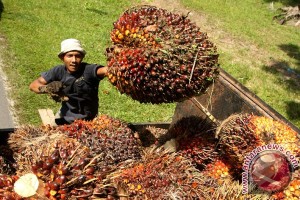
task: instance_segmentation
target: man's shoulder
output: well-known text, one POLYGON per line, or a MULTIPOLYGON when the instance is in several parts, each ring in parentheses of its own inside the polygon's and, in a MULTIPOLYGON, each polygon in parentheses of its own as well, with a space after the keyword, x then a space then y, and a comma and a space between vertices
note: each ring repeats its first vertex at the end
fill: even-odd
POLYGON ((82 63, 82 65, 83 65, 87 68, 92 68, 97 67, 100 65, 93 63, 84 63, 86 62, 82 63))
POLYGON ((65 76, 66 72, 65 66, 63 65, 57 65, 53 67, 47 71, 41 73, 41 76, 48 82, 56 80, 60 80, 65 76))
POLYGON ((84 71, 86 72, 84 73, 91 73, 95 71, 100 67, 102 67, 100 65, 96 64, 87 63, 83 63, 83 64, 85 67, 84 71))

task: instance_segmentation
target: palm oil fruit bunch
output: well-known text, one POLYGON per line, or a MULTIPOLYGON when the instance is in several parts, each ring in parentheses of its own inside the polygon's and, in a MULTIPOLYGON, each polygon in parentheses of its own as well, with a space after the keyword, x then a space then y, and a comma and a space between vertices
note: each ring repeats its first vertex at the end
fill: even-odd
POLYGON ((225 154, 233 165, 240 169, 247 154, 256 148, 268 144, 276 144, 282 146, 284 149, 290 151, 297 159, 299 156, 299 140, 296 132, 282 122, 264 116, 260 116, 244 113, 246 114, 235 115, 231 116, 223 122, 217 131, 217 136, 219 137, 221 150, 222 148, 225 154))
POLYGON ((185 16, 169 12, 166 10, 149 6, 142 6, 140 7, 135 7, 124 12, 114 24, 114 28, 111 32, 111 38, 113 45, 106 49, 106 53, 108 64, 108 76, 109 80, 120 92, 128 95, 133 99, 143 103, 151 103, 155 104, 179 101, 192 96, 201 94, 206 91, 207 87, 218 77, 218 56, 216 48, 214 44, 208 40, 207 34, 203 32, 185 16))
POLYGON ((93 157, 90 152, 88 148, 83 146, 76 146, 68 144, 64 144, 60 145, 51 151, 46 155, 41 155, 40 159, 36 161, 36 163, 32 164, 32 172, 40 179, 44 182, 44 196, 50 199, 87 199, 92 196, 95 186, 95 182, 101 180, 101 173, 104 172, 98 165, 97 157, 93 157))
POLYGON ((289 184, 284 190, 285 191, 278 192, 272 195, 272 199, 277 200, 298 200, 300 197, 300 179, 293 179, 289 184))
POLYGON ((153 153, 149 154, 140 162, 133 163, 133 165, 120 170, 116 172, 112 175, 112 179, 119 191, 123 191, 131 199, 173 199, 195 199, 199 199, 199 195, 206 193, 202 189, 205 184, 209 184, 209 181, 205 182, 205 178, 201 177, 199 171, 185 158, 175 153, 167 154, 160 152, 160 154, 153 153))
POLYGON ((52 150, 57 143, 62 143, 67 142, 69 138, 65 135, 55 129, 48 130, 44 130, 44 127, 35 127, 26 126, 19 128, 14 132, 10 134, 8 141, 9 145, 13 152, 13 157, 15 161, 15 165, 16 171, 20 174, 26 173, 31 170, 31 164, 36 162, 44 152, 52 150))
POLYGON ((119 120, 106 115, 101 115, 91 121, 78 120, 73 123, 69 125, 63 125, 62 129, 68 136, 73 138, 77 140, 82 144, 90 149, 92 154, 98 155, 98 159, 102 166, 115 165, 123 161, 130 159, 141 159, 141 146, 140 142, 138 138, 134 137, 134 132, 129 127, 126 123, 119 120))
POLYGON ((182 139, 178 141, 178 153, 183 156, 190 160, 196 165, 198 169, 203 170, 206 166, 208 164, 212 162, 214 162, 218 155, 218 151, 217 153, 216 148, 217 144, 216 141, 207 139, 201 136, 194 136, 192 135, 190 136, 182 139))
POLYGON ((243 114, 240 115, 233 115, 228 118, 218 127, 216 135, 219 139, 220 148, 226 158, 229 159, 229 164, 236 167, 234 168, 238 171, 241 170, 245 157, 249 153, 257 147, 264 144, 260 137, 256 135, 253 126, 251 119, 253 115, 243 114))
POLYGON ((0 200, 21 200, 22 198, 14 192, 14 184, 15 182, 18 178, 18 176, 14 175, 12 175, 0 174, 0 200))
MULTIPOLYGON (((75 147, 82 147, 82 145, 76 140, 68 137, 60 132, 59 133, 57 130, 52 133, 50 132, 40 132, 41 134, 44 133, 44 135, 36 135, 36 137, 25 137, 21 140, 17 140, 24 145, 20 149, 15 148, 14 153, 14 158, 16 162, 16 167, 17 173, 22 174, 32 170, 32 165, 38 162, 41 158, 45 156, 49 156, 48 154, 59 147, 64 146, 64 148, 69 148, 71 149, 75 147), (27 140, 30 139, 30 141, 27 140)), ((13 135, 19 133, 17 132, 12 133, 13 135)), ((14 143, 15 146, 18 143, 14 143)))

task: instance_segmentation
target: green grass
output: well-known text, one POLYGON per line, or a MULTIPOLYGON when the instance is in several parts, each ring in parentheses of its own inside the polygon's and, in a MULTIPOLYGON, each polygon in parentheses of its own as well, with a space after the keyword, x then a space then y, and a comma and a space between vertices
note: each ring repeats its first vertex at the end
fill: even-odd
MULTIPOLYGON (((28 0, 24 1, 12 0, 2 0, 4 7, 1 17, 0 26, 0 34, 6 37, 7 50, 4 54, 5 66, 4 70, 9 78, 14 94, 15 106, 22 124, 28 123, 37 124, 41 123, 37 109, 51 107, 55 112, 59 106, 44 95, 37 95, 29 91, 28 86, 32 80, 38 77, 40 72, 60 63, 57 54, 60 48, 60 43, 63 39, 73 37, 81 40, 88 53, 84 61, 106 65, 105 50, 110 44, 109 36, 113 23, 126 9, 139 2, 106 0, 66 0, 62 1, 44 0, 28 0)), ((299 77, 300 71, 300 32, 299 28, 280 25, 271 19, 277 14, 276 8, 282 7, 287 2, 292 3, 297 1, 274 1, 274 10, 269 8, 271 0, 246 0, 242 1, 228 0, 212 0, 208 1, 198 0, 180 0, 181 4, 191 11, 204 14, 207 21, 203 26, 203 30, 209 30, 208 35, 217 46, 220 54, 220 66, 281 114, 300 128, 300 102, 299 77)), ((131 122, 159 122, 171 121, 176 104, 150 105, 140 104, 121 94, 105 79, 100 86, 100 112, 131 122)))
MULTIPOLYGON (((76 38, 81 40, 87 52, 85 59, 86 62, 95 63, 106 65, 105 50, 110 44, 110 38, 109 36, 112 25, 125 10, 131 7, 130 1, 92 0, 66 0, 62 1, 44 0, 28 0, 24 1, 10 0, 3 0, 4 9, 1 20, 1 33, 6 37, 8 45, 5 58, 6 66, 4 70, 8 75, 13 87, 13 97, 18 115, 21 124, 41 124, 38 112, 38 108, 52 108, 56 113, 60 104, 54 103, 51 99, 44 95, 37 95, 29 91, 29 84, 44 71, 57 64, 61 64, 56 54, 60 51, 60 43, 63 39, 70 38, 76 38)), ((154 105, 146 104, 141 104, 120 93, 105 79, 101 82, 99 94, 100 102, 100 112, 106 114, 122 119, 129 122, 163 122, 170 121, 174 111, 175 104, 154 105)))
POLYGON ((299 27, 289 26, 283 26, 272 20, 273 16, 278 14, 277 8, 291 5, 295 5, 298 1, 274 1, 274 9, 270 8, 270 1, 256 0, 246 0, 242 1, 228 0, 224 1, 220 0, 201 1, 195 0, 182 0, 180 1, 187 9, 199 12, 204 13, 207 19, 205 26, 209 26, 214 31, 208 33, 219 49, 221 67, 229 73, 272 107, 298 127, 300 127, 300 92, 299 88, 300 84, 300 31, 299 27), (233 43, 232 46, 227 44, 233 43))

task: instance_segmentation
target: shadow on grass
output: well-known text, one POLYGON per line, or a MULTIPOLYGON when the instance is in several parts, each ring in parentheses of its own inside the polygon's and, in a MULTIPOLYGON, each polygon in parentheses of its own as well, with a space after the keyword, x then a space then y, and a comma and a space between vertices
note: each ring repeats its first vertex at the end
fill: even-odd
POLYGON ((3 10, 4 12, 4 4, 3 6, 2 0, 0 0, 0 19, 1 21, 1 17, 3 10))
POLYGON ((296 60, 295 64, 294 69, 291 68, 289 63, 285 61, 279 60, 272 60, 268 66, 264 66, 263 69, 266 71, 277 75, 280 82, 283 78, 287 84, 287 89, 292 91, 293 90, 297 91, 298 89, 299 91, 300 83, 300 48, 298 45, 290 44, 282 44, 278 46, 282 51, 286 52, 287 55, 292 58, 296 60))
POLYGON ((300 120, 300 103, 298 102, 293 101, 290 101, 286 102, 286 108, 288 116, 292 119, 296 120, 300 120))
POLYGON ((300 4, 299 1, 300 0, 265 0, 265 2, 269 3, 276 2, 280 2, 285 6, 295 6, 300 4))
POLYGON ((300 46, 292 44, 281 44, 283 45, 279 45, 279 47, 282 51, 286 52, 287 55, 292 58, 296 60, 297 61, 296 66, 299 71, 300 69, 300 46))
POLYGON ((93 12, 100 15, 107 15, 108 13, 98 9, 92 8, 87 8, 85 9, 91 12, 93 12))
MULTIPOLYGON (((277 75, 279 81, 282 82, 283 79, 286 84, 288 84, 284 87, 289 91, 294 92, 299 92, 300 84, 300 46, 292 44, 282 44, 278 46, 280 50, 284 51, 288 56, 296 60, 295 64, 294 69, 291 68, 289 63, 285 61, 279 60, 272 60, 268 66, 263 66, 263 70, 277 75)), ((290 101, 286 102, 286 110, 289 117, 289 118, 293 119, 298 120, 300 119, 300 103, 293 101, 290 101)))
POLYGON ((278 77, 278 81, 282 82, 283 79, 287 85, 285 86, 288 90, 292 91, 296 91, 299 90, 300 84, 300 73, 298 70, 294 70, 290 68, 288 63, 284 61, 274 61, 276 60, 272 61, 270 65, 266 66, 263 66, 263 70, 264 70, 267 72, 274 74, 278 77))

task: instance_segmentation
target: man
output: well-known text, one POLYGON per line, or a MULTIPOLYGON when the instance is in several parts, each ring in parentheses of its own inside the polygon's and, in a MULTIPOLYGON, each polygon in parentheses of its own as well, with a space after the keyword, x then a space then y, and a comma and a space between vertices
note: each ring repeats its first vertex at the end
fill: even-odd
POLYGON ((83 48, 79 40, 73 39, 67 39, 61 42, 61 50, 58 56, 64 64, 56 66, 46 72, 42 72, 40 77, 33 81, 29 86, 30 90, 38 94, 48 93, 56 101, 62 102, 61 108, 56 117, 55 121, 57 125, 68 124, 72 123, 76 119, 92 120, 98 113, 99 100, 98 93, 99 82, 106 76, 107 71, 107 67, 99 65, 86 63, 82 62, 87 52, 83 48))

